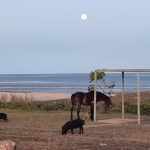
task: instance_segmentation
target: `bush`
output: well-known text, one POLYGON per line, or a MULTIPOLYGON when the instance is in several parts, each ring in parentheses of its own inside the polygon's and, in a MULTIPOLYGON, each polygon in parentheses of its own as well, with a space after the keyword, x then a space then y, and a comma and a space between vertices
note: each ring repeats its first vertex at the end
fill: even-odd
MULTIPOLYGON (((97 76, 97 80, 100 80, 104 78, 105 77, 105 73, 103 72, 97 72, 96 74, 97 76)), ((90 83, 95 80, 95 72, 93 71, 91 71, 89 75, 89 79, 90 83)))
POLYGON ((129 102, 125 102, 124 106, 125 104, 125 109, 124 107, 125 111, 125 112, 135 114, 137 114, 137 105, 131 104, 129 102))
MULTIPOLYGON (((58 101, 53 101, 41 102, 31 101, 21 100, 17 102, 16 101, 8 102, 0 102, 0 109, 17 109, 29 111, 34 111, 32 110, 41 111, 55 111, 59 110, 70 111, 71 106, 69 102, 67 101, 60 100, 58 101)), ((128 113, 137 114, 137 106, 136 104, 132 104, 129 102, 125 102, 125 112, 128 113)), ((150 103, 141 103, 140 107, 142 116, 143 115, 150 115, 150 103)), ((102 105, 98 106, 98 111, 101 113, 110 113, 110 111, 105 110, 105 106, 104 104, 100 104, 102 105)), ((118 106, 113 104, 112 111, 115 112, 120 113, 121 111, 121 105, 118 106)), ((87 111, 87 108, 81 107, 81 112, 87 111)))
POLYGON ((62 110, 70 110, 70 106, 69 108, 68 105, 61 101, 55 102, 37 102, 21 101, 17 101, 19 102, 14 101, 12 102, 0 102, 0 109, 19 109, 29 111, 35 110, 40 111, 47 111, 62 110))
POLYGON ((141 109, 141 114, 144 115, 150 115, 150 103, 142 103, 140 107, 141 109))
MULTIPOLYGON (((128 103, 130 102, 125 102, 125 112, 135 114, 137 114, 137 105, 133 104, 128 103)), ((140 107, 140 111, 142 115, 150 115, 150 103, 141 103, 140 107)))

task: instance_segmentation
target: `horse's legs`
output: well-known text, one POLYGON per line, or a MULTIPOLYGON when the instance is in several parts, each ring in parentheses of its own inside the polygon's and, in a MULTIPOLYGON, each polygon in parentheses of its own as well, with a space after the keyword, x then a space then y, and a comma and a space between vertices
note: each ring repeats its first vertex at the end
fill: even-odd
POLYGON ((79 134, 83 134, 83 126, 78 127, 80 128, 79 134))
POLYGON ((92 104, 90 107, 90 118, 93 122, 94 118, 93 116, 94 114, 94 106, 92 104))
MULTIPOLYGON (((73 115, 74 105, 72 105, 71 110, 71 118, 69 119, 73 120, 73 115)), ((80 107, 82 106, 78 106, 77 111, 77 116, 79 120, 80 118, 79 114, 80 112, 80 107)))
POLYGON ((79 114, 80 112, 80 106, 78 106, 77 111, 77 116, 79 120, 80 118, 79 114))
POLYGON ((89 109, 88 111, 89 108, 86 104, 86 108, 85 117, 84 116, 85 120, 89 119, 89 109))
POLYGON ((71 133, 74 134, 73 129, 72 127, 71 129, 71 133))
POLYGON ((71 118, 70 118, 72 121, 73 117, 73 113, 74 105, 72 105, 71 110, 71 118))

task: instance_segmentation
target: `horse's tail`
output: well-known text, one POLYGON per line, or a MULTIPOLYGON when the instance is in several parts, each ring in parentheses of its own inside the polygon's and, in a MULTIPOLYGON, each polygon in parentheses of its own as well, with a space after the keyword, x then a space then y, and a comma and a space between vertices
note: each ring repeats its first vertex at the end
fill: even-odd
POLYGON ((72 94, 71 97, 71 102, 73 106, 74 104, 75 94, 72 94))
POLYGON ((75 100, 75 94, 72 94, 71 97, 71 105, 72 103, 71 110, 71 115, 70 120, 74 119, 73 118, 73 112, 75 100))

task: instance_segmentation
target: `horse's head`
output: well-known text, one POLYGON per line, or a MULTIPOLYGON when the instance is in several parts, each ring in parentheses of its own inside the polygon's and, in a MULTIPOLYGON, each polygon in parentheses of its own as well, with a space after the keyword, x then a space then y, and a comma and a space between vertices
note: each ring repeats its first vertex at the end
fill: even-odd
POLYGON ((105 105, 105 109, 108 110, 110 110, 112 107, 112 103, 110 97, 105 94, 98 91, 96 93, 97 97, 96 95, 97 102, 102 101, 104 101, 105 105))

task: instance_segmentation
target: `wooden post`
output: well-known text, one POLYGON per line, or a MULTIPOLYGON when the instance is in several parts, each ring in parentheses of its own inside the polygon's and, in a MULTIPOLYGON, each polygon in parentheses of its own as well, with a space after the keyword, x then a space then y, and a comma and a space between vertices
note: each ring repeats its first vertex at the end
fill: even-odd
POLYGON ((95 77, 94 90, 94 122, 96 122, 96 97, 97 83, 97 75, 95 70, 95 76, 93 77, 95 77))
POLYGON ((122 72, 122 119, 124 119, 124 113, 125 115, 124 108, 124 72, 122 72))
POLYGON ((138 120, 138 124, 140 124, 140 74, 141 73, 137 72, 137 108, 138 120))

